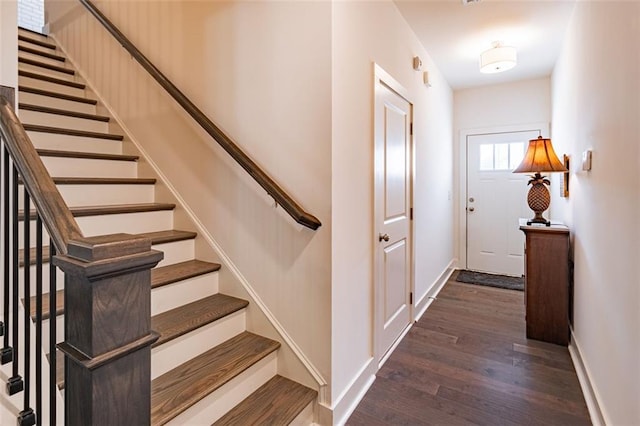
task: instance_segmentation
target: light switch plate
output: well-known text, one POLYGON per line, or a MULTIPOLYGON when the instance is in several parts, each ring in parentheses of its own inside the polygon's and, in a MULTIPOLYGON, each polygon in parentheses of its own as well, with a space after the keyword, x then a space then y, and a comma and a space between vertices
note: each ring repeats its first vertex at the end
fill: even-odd
POLYGON ((591 150, 587 150, 583 152, 582 157, 582 170, 586 171, 590 171, 592 166, 592 152, 591 150))

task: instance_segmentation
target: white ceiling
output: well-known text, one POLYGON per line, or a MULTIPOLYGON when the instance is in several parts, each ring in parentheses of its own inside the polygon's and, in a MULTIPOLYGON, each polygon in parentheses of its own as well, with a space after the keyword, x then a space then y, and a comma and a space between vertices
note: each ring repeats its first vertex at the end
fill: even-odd
POLYGON ((397 6, 453 89, 459 89, 541 77, 550 75, 560 51, 568 23, 576 1, 545 0, 485 0, 463 6, 462 0, 395 0, 397 6), (479 54, 492 46, 492 41, 501 41, 503 45, 517 47, 518 63, 515 68, 498 74, 483 74, 479 72, 479 54))

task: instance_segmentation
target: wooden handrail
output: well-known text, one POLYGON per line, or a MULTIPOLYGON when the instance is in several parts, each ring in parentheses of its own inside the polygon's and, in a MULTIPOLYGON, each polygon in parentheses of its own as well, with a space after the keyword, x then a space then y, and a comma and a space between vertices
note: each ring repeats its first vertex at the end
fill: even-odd
MULTIPOLYGON (((69 208, 66 204, 19 120, 11 104, 4 96, 0 96, 0 134, 22 179, 58 253, 67 254, 68 243, 72 240, 77 240, 84 237, 69 208)), ((25 220, 29 216, 25 214, 25 220)))
POLYGON ((89 0, 79 0, 115 38, 136 60, 185 110, 251 177, 298 223, 314 230, 321 226, 321 222, 314 216, 304 210, 272 179, 218 127, 199 109, 159 70, 144 56, 108 18, 89 0))

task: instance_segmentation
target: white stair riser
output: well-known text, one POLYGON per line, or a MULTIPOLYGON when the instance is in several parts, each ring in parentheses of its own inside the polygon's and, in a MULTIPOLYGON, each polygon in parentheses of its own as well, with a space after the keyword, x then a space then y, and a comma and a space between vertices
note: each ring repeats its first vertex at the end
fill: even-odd
POLYGON ((65 80, 70 81, 78 81, 75 74, 70 74, 35 65, 19 62, 18 66, 20 70, 22 70, 36 73, 49 76, 56 78, 65 80))
POLYGON ((85 90, 78 88, 46 81, 39 79, 22 76, 19 76, 19 85, 24 86, 55 92, 67 94, 72 96, 85 97, 85 90))
POLYGON ((85 205, 118 204, 151 203, 154 199, 154 185, 58 185, 58 189, 68 206, 73 207, 85 205))
POLYGON ((189 240, 179 241, 162 244, 157 244, 153 246, 153 250, 158 250, 164 252, 164 259, 157 265, 160 267, 195 259, 195 243, 193 239, 189 240))
MULTIPOLYGON (((49 348, 50 338, 49 340, 50 327, 49 329, 51 318, 42 321, 42 341, 43 349, 45 353, 49 353, 49 348)), ((58 315, 56 318, 56 343, 61 343, 64 339, 64 315, 58 315)))
POLYGON ((311 401, 298 415, 288 426, 306 426, 314 424, 314 407, 315 401, 311 401))
MULTIPOLYGON (((84 236, 86 237, 119 233, 127 233, 132 234, 161 231, 169 229, 173 229, 173 215, 171 210, 166 211, 158 211, 134 213, 102 215, 95 216, 77 217, 76 220, 84 236)), ((30 243, 31 247, 35 247, 35 220, 32 219, 30 229, 30 243)), ((19 248, 23 248, 23 231, 24 227, 21 221, 19 224, 19 248)), ((45 229, 43 230, 43 242, 49 240, 45 229)))
MULTIPOLYGON (((194 240, 187 240, 161 244, 156 244, 152 246, 153 250, 163 251, 164 255, 164 259, 159 263, 157 267, 169 265, 194 259, 194 240)), ((207 295, 218 293, 218 277, 216 272, 203 276, 204 280, 206 276, 208 291, 207 295)), ((50 266, 49 262, 44 262, 42 268, 42 278, 44 293, 49 292, 50 266)), ((36 271, 35 258, 30 263, 31 296, 35 296, 36 286, 36 271)), ((58 267, 56 275, 57 279, 56 286, 57 290, 64 289, 64 274, 58 267)), ((19 267, 19 286, 20 290, 19 297, 22 298, 24 294, 23 290, 24 278, 24 267, 19 267)), ((43 241, 43 245, 47 246, 49 243, 48 235, 43 241)), ((153 290, 156 291, 160 290, 160 288, 153 290)), ((193 280, 199 279, 195 277, 193 280)))
POLYGON ((197 426, 202 425, 210 425, 247 397, 270 379, 277 374, 277 354, 274 352, 249 368, 239 375, 167 423, 172 426, 183 425, 197 426))
POLYGON ((92 114, 96 114, 96 106, 91 104, 63 99, 21 91, 19 94, 19 102, 42 106, 73 111, 78 112, 92 114))
POLYGON ((70 69, 70 67, 67 61, 60 61, 50 58, 43 56, 22 51, 18 51, 18 57, 36 61, 63 68, 70 69))
POLYGON ((56 150, 67 151, 112 154, 122 154, 122 141, 117 141, 94 138, 62 135, 39 132, 27 132, 30 139, 36 148, 56 150))
POLYGON ((237 335, 246 330, 246 315, 243 309, 214 322, 152 349, 152 358, 151 377, 153 379, 167 372, 183 363, 237 335))
MULTIPOLYGON (((32 43, 28 41, 19 40, 18 42, 18 46, 22 46, 31 49, 46 53, 48 53, 65 56, 64 55, 56 49, 52 49, 32 43)), ((34 38, 30 36, 29 36, 26 36, 32 39, 34 38)), ((50 40, 49 43, 51 43, 50 40)))
POLYGON ((151 300, 151 316, 155 315, 181 306, 218 293, 218 273, 214 272, 153 289, 151 300))
POLYGON ((108 215, 76 218, 82 231, 85 236, 93 236, 120 233, 129 233, 133 234, 166 230, 173 229, 173 211, 161 211, 108 215))
POLYGON ((55 127, 94 132, 107 133, 109 129, 109 124, 107 122, 68 116, 20 109, 19 112, 19 116, 22 123, 33 124, 55 127))
POLYGON ((52 43, 51 39, 46 36, 42 34, 32 32, 19 27, 18 30, 18 34, 33 39, 46 42, 48 43, 52 43))
MULTIPOLYGON (((49 290, 50 274, 49 263, 43 263, 42 272, 43 292, 48 294, 49 290)), ((36 265, 30 265, 30 295, 35 297, 36 291, 36 265)), ((60 269, 56 268, 56 289, 60 290, 64 288, 64 273, 60 269)), ((24 267, 19 267, 19 284, 20 288, 19 295, 20 299, 24 297, 24 267)))
MULTIPOLYGON (((74 158, 52 157, 41 157, 50 175, 56 177, 85 177, 108 178, 132 178, 137 177, 137 162, 129 161, 119 161, 95 159, 74 158)), ((85 205, 91 205, 86 202, 85 205)), ((98 203, 102 205, 107 203, 98 203)))
MULTIPOLYGON (((68 207, 74 207, 86 205, 150 203, 154 201, 154 185, 108 185, 65 184, 56 186, 68 207)), ((19 187, 19 206, 23 207, 23 195, 22 184, 19 187)))

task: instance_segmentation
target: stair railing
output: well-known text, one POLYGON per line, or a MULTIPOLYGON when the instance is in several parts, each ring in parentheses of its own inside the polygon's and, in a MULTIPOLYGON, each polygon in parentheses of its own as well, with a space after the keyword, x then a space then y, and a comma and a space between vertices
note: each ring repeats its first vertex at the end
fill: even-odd
POLYGON ((67 206, 14 111, 14 89, 0 86, 0 198, 2 203, 0 228, 2 268, 0 291, 3 301, 0 307, 1 364, 12 364, 6 390, 9 396, 23 392, 23 407, 18 416, 19 426, 58 424, 64 416, 64 423, 70 425, 150 424, 150 370, 151 344, 159 338, 150 328, 150 271, 163 257, 163 253, 151 250, 151 240, 124 234, 84 237, 71 211, 67 206), (56 315, 62 308, 62 292, 57 289, 56 266, 65 273, 64 305, 64 342, 57 344, 56 315), (57 411, 58 349, 64 356, 64 413, 57 411), (43 348, 46 291, 48 291, 49 347, 43 348), (44 351, 49 353, 49 376, 44 378, 44 351), (50 237, 49 254, 43 244, 44 230, 50 237), (49 284, 43 278, 45 261, 49 262, 49 284), (32 326, 35 330, 34 345, 31 336, 32 326), (34 408, 31 399, 32 389, 35 396, 34 408), (30 371, 34 359, 35 374, 30 371), (23 266, 22 283, 19 270, 23 266))
POLYGON ((251 177, 298 223, 315 231, 321 226, 321 222, 314 216, 306 211, 282 188, 265 172, 217 126, 148 59, 138 49, 90 0, 79 0, 87 9, 106 29, 167 92, 251 177))

